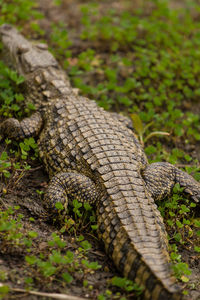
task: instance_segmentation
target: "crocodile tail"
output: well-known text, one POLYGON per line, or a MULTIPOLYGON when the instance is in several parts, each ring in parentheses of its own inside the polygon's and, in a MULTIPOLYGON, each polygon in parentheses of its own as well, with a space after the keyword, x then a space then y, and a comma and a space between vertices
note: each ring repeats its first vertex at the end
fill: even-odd
MULTIPOLYGON (((181 289, 175 284, 175 280, 171 273, 169 262, 169 257, 166 249, 162 248, 160 242, 156 248, 150 247, 151 243, 148 236, 141 241, 141 237, 134 232, 134 224, 124 225, 126 218, 122 219, 116 211, 116 207, 113 206, 113 201, 104 201, 98 205, 98 223, 99 237, 103 240, 107 254, 111 257, 119 271, 126 277, 134 281, 143 288, 143 299, 148 300, 176 300, 181 299, 181 289)), ((154 241, 154 237, 149 237, 153 239, 154 241)))

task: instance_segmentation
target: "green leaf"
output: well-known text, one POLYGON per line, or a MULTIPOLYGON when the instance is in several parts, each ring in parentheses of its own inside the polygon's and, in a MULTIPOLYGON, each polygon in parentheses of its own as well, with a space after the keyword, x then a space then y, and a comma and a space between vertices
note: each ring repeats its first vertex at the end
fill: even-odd
POLYGON ((84 240, 84 236, 82 235, 81 235, 77 238, 77 242, 78 240, 79 242, 84 240))
POLYGON ((25 80, 23 76, 20 75, 20 76, 16 78, 16 84, 18 85, 24 82, 24 80, 25 80))
POLYGON ((57 202, 55 205, 55 207, 59 210, 63 210, 64 208, 62 203, 61 202, 57 202))
POLYGON ((112 283, 112 285, 114 285, 118 287, 123 288, 126 286, 126 278, 119 277, 115 276, 116 277, 113 277, 111 281, 112 283))
POLYGON ((91 249, 92 246, 91 245, 87 240, 85 240, 80 243, 81 247, 85 248, 84 249, 84 250, 88 250, 91 249))
POLYGON ((189 281, 189 278, 184 275, 182 275, 181 278, 182 281, 186 283, 187 282, 189 281))
POLYGON ((200 227, 200 220, 195 219, 194 222, 194 224, 196 227, 200 227))
POLYGON ((200 247, 196 246, 195 245, 194 250, 199 253, 200 253, 200 247))
POLYGON ((28 264, 32 265, 36 263, 37 262, 37 258, 34 256, 25 256, 25 259, 28 264))
MULTIPOLYGON (((179 221, 177 219, 176 224, 178 228, 183 228, 184 225, 179 221)), ((177 233, 176 237, 178 237, 178 235, 177 233)), ((180 238, 178 238, 178 239, 179 239, 180 238)))
POLYGON ((50 262, 42 262, 42 264, 40 265, 43 275, 46 277, 52 276, 56 272, 57 268, 53 266, 50 262))
POLYGON ((11 288, 7 285, 2 285, 1 283, 0 288, 0 297, 5 295, 9 293, 10 289, 11 288))
POLYGON ((73 203, 74 208, 78 209, 82 207, 82 203, 78 202, 79 201, 75 199, 74 198, 73 203))
POLYGON ((35 105, 31 103, 27 103, 27 108, 31 110, 35 111, 36 109, 35 105))
POLYGON ((190 211, 190 209, 186 207, 187 206, 182 204, 181 206, 181 210, 178 212, 181 214, 186 213, 190 211))
POLYGON ((84 206, 85 210, 88 211, 92 210, 92 208, 90 204, 86 202, 85 201, 84 206))
POLYGON ((101 266, 101 265, 98 264, 98 262, 90 262, 84 259, 80 262, 88 268, 91 269, 96 270, 102 267, 101 266))
MULTIPOLYGON (((181 234, 180 233, 176 233, 174 236, 174 239, 178 242, 180 242, 182 238, 181 234)), ((181 222, 180 224, 182 225, 181 222)))
POLYGON ((98 225, 91 225, 91 229, 93 230, 97 230, 98 229, 98 225))
POLYGON ((34 231, 29 231, 28 234, 31 238, 36 238, 38 235, 38 233, 34 231))
POLYGON ((72 263, 74 260, 74 253, 68 250, 66 253, 67 254, 63 257, 66 259, 66 263, 72 263))
MULTIPOLYGON (((8 159, 8 155, 7 152, 4 151, 1 153, 0 160, 4 161, 2 160, 7 160, 8 159)), ((1 163, 1 162, 0 161, 0 163, 1 163)))
POLYGON ((68 283, 71 283, 73 281, 73 277, 67 272, 66 272, 62 274, 62 278, 68 283))
POLYGON ((63 248, 66 246, 66 242, 61 240, 61 239, 54 231, 52 234, 52 240, 48 241, 48 243, 50 246, 54 246, 56 245, 60 248, 62 249, 63 248))
POLYGON ((133 124, 133 126, 136 131, 139 135, 142 135, 143 133, 144 128, 141 120, 138 114, 131 114, 130 116, 132 120, 133 124))

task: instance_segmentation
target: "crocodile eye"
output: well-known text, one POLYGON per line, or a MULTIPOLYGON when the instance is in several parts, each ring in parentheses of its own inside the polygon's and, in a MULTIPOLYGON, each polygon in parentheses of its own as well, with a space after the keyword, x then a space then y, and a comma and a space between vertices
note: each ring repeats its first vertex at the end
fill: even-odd
POLYGON ((40 43, 35 45, 38 49, 44 50, 47 50, 48 49, 48 45, 44 43, 40 43))
POLYGON ((25 53, 29 51, 29 47, 23 44, 19 46, 18 47, 17 54, 21 54, 25 53))

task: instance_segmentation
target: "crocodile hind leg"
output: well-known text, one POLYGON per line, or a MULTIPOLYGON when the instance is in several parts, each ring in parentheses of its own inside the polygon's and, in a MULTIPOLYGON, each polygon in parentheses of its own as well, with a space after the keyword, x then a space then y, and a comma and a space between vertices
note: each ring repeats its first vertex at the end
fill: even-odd
POLYGON ((159 162, 157 163, 153 163, 149 165, 142 171, 142 175, 145 182, 148 190, 151 194, 154 200, 160 200, 169 195, 171 192, 175 184, 177 183, 184 188, 184 192, 190 195, 193 200, 197 202, 200 200, 200 183, 196 181, 193 177, 187 174, 186 172, 182 171, 169 163, 163 162, 159 162))
POLYGON ((6 136, 10 138, 16 139, 16 140, 25 138, 37 136, 39 133, 43 123, 41 115, 39 112, 35 112, 31 117, 23 119, 21 122, 14 118, 10 118, 4 121, 0 126, 0 133, 1 135, 6 136))
POLYGON ((44 208, 48 210, 50 216, 58 215, 58 211, 54 204, 60 202, 63 206, 64 210, 62 213, 62 215, 66 214, 67 205, 70 200, 76 199, 81 202, 86 201, 91 203, 95 203, 97 201, 99 193, 97 192, 97 188, 92 180, 86 176, 78 173, 72 172, 63 172, 55 175, 51 180, 45 194, 44 201, 44 208))

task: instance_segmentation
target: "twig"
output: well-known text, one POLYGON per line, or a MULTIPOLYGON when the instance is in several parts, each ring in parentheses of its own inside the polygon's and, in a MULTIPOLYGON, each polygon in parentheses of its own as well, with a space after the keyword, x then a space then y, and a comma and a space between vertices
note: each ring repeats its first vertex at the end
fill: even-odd
MULTIPOLYGON (((17 288, 11 288, 10 286, 10 290, 16 292, 22 293, 26 293, 29 294, 43 297, 47 297, 55 299, 66 300, 84 300, 87 298, 82 298, 75 296, 65 294, 51 293, 39 292, 35 291, 31 291, 23 289, 17 288)), ((0 286, 2 285, 1 283, 0 286)))
POLYGON ((0 199, 0 204, 1 204, 5 207, 3 208, 7 208, 6 209, 10 206, 4 202, 1 196, 0 199))
POLYGON ((40 169, 44 168, 43 165, 39 165, 41 166, 38 166, 34 168, 29 169, 28 172, 32 172, 37 170, 40 169))

